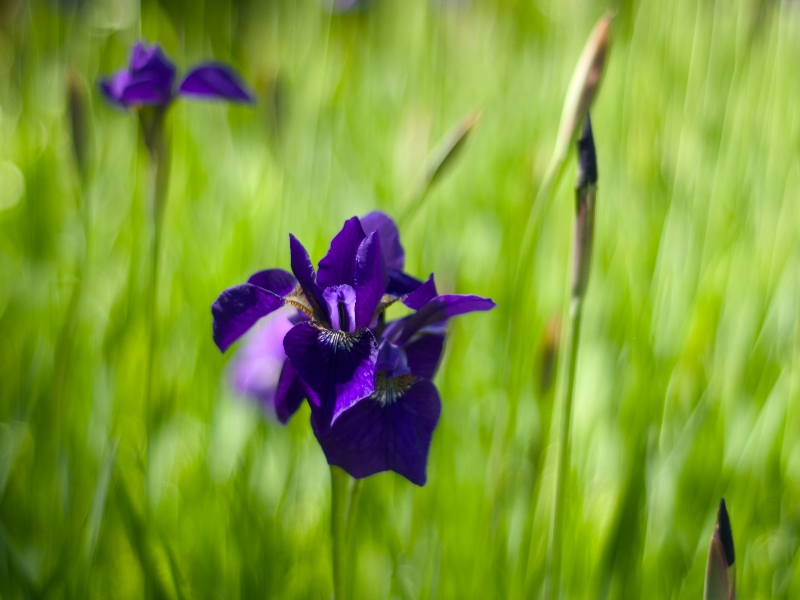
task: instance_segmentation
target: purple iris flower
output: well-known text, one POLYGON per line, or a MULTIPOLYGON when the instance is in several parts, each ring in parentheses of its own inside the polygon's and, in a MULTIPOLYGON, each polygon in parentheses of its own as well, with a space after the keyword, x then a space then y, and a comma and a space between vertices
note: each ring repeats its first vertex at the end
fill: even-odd
POLYGON ((133 48, 129 66, 100 81, 100 89, 108 100, 112 103, 126 109, 136 106, 149 105, 167 106, 176 96, 191 96, 209 99, 220 99, 235 102, 254 102, 254 96, 248 91, 237 73, 227 65, 213 62, 205 63, 192 68, 175 90, 176 68, 157 43, 150 46, 138 41, 133 48))
POLYGON ((446 322, 455 315, 494 308, 492 300, 475 296, 438 295, 432 276, 425 284, 403 273, 404 255, 395 223, 383 213, 376 212, 348 220, 334 239, 316 274, 306 251, 297 239, 290 235, 292 274, 275 268, 257 273, 245 284, 224 291, 212 307, 215 341, 222 352, 267 314, 238 357, 233 371, 234 383, 239 390, 259 398, 284 424, 306 397, 312 409, 312 426, 330 464, 340 466, 357 479, 390 469, 423 486, 428 450, 441 409, 439 394, 431 382, 442 354, 446 322), (416 312, 386 324, 384 310, 398 300, 416 312))

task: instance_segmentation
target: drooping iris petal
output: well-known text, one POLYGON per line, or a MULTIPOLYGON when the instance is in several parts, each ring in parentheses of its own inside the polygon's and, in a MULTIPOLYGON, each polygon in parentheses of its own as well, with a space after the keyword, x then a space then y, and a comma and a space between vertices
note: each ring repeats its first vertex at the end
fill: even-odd
POLYGON ((302 288, 307 299, 311 305, 312 309, 319 318, 328 320, 328 316, 325 302, 323 297, 323 293, 316 281, 316 276, 314 268, 308 253, 299 240, 290 233, 291 270, 302 288))
POLYGON ((360 222, 365 234, 369 234, 375 231, 379 231, 381 240, 381 245, 385 263, 387 269, 395 269, 401 272, 404 268, 404 260, 405 262, 404 250, 400 242, 399 230, 394 222, 389 216, 382 212, 378 211, 374 211, 360 218, 360 222))
POLYGON ((293 317, 296 310, 290 307, 283 307, 264 318, 249 337, 245 339, 245 343, 236 356, 233 363, 232 378, 234 386, 240 393, 257 398, 268 411, 276 416, 279 421, 285 424, 299 407, 305 396, 302 385, 296 373, 287 359, 283 345, 283 340, 287 332, 294 326, 293 317))
POLYGON ((356 257, 359 248, 366 236, 357 217, 353 217, 344 223, 342 230, 333 238, 328 253, 320 262, 317 277, 317 283, 323 289, 332 286, 345 284, 350 286, 354 285, 356 257))
POLYGON ((410 293, 417 289, 423 282, 399 270, 391 268, 387 268, 387 273, 389 280, 387 288, 387 293, 394 296, 402 296, 410 293))
POLYGON ((403 300, 403 304, 415 310, 419 310, 427 303, 438 295, 435 284, 433 274, 431 274, 428 280, 411 293, 403 300))
POLYGON ((426 483, 426 467, 432 436, 441 412, 441 402, 435 386, 428 381, 420 379, 407 386, 404 377, 386 381, 386 388, 363 400, 341 415, 328 431, 323 430, 312 412, 312 426, 329 464, 340 467, 356 478, 363 478, 380 472, 392 470, 415 484, 421 486, 426 483))
POLYGON ((283 306, 284 302, 282 298, 266 290, 252 284, 247 283, 230 288, 222 292, 212 306, 213 326, 213 338, 219 349, 223 352, 257 322, 261 318, 283 306))
POLYGON ((357 298, 356 307, 356 327, 368 327, 379 304, 386 290, 388 282, 381 248, 380 235, 378 231, 374 231, 364 240, 358 250, 356 258, 355 281, 355 290, 357 298))
POLYGON ((487 311, 497 306, 491 299, 470 295, 442 295, 431 300, 415 313, 409 317, 405 324, 402 332, 396 342, 401 345, 422 328, 444 321, 452 317, 476 311, 487 311))
POLYGON ((433 379, 440 361, 443 350, 445 338, 444 334, 424 334, 408 343, 403 347, 405 351, 408 368, 411 374, 418 377, 426 379, 433 379))
POLYGON ((282 297, 288 295, 295 287, 297 283, 297 279, 290 273, 281 269, 268 269, 257 272, 248 279, 248 283, 255 285, 282 297))
POLYGON ((173 82, 175 74, 175 67, 163 52, 158 44, 148 46, 140 42, 134 46, 128 69, 119 70, 110 77, 100 80, 100 89, 109 101, 124 108, 139 105, 151 105, 166 104, 171 101, 173 92, 173 82))
POLYGON ((325 328, 316 322, 304 322, 295 326, 284 338, 285 351, 295 370, 320 401, 318 424, 324 432, 342 414, 359 401, 368 396, 374 391, 375 377, 375 365, 377 358, 377 342, 368 328, 360 329, 350 333, 325 328))
POLYGON ((290 363, 287 358, 284 362, 274 400, 274 408, 276 417, 282 424, 286 424, 291 417, 299 408, 306 396, 302 382, 290 363))
POLYGON ((209 99, 220 99, 235 102, 254 102, 255 98, 251 92, 247 90, 239 75, 231 68, 225 64, 213 62, 199 65, 190 71, 180 85, 178 91, 181 95, 185 95, 209 99))

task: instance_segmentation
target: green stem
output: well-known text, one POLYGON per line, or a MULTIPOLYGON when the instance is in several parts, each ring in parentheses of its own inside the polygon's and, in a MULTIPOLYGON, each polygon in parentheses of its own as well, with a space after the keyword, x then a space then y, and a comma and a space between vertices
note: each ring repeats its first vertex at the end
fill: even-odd
POLYGON ((347 507, 348 475, 340 468, 331 465, 331 527, 332 549, 332 568, 335 600, 342 600, 346 598, 345 589, 346 567, 346 523, 347 507))
POLYGON ((570 330, 567 350, 567 375, 561 407, 558 435, 556 474, 552 516, 550 531, 544 597, 556 600, 560 597, 561 565, 563 542, 563 507, 571 457, 570 437, 571 427, 571 420, 582 314, 583 297, 575 294, 572 298, 570 309, 570 330))
POLYGON ((144 417, 148 440, 154 408, 156 355, 157 351, 157 311, 159 262, 162 232, 162 224, 168 189, 169 171, 169 153, 164 130, 164 119, 166 106, 158 110, 150 123, 142 123, 145 142, 150 156, 151 186, 149 212, 151 229, 150 246, 150 257, 147 306, 148 336, 148 350, 145 385, 146 395, 144 411, 144 417))
POLYGON ((345 589, 348 598, 353 598, 353 588, 357 569, 358 549, 355 538, 355 525, 359 501, 363 487, 363 479, 353 479, 350 489, 345 528, 346 526, 347 561, 345 589))

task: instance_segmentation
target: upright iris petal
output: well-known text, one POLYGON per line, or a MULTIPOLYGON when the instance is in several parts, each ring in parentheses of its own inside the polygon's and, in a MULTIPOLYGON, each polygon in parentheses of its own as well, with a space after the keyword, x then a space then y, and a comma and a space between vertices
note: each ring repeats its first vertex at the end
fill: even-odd
POLYGON ((176 72, 175 66, 166 56, 158 43, 149 46, 139 41, 133 48, 129 68, 119 70, 110 77, 101 79, 100 84, 101 90, 109 101, 123 108, 140 105, 157 105, 166 104, 172 99, 174 77, 176 72))
POLYGON ((329 251, 319 263, 319 272, 317 276, 317 284, 323 288, 341 284, 354 285, 357 253, 366 235, 359 222, 358 218, 354 217, 346 221, 342 229, 332 240, 329 251))

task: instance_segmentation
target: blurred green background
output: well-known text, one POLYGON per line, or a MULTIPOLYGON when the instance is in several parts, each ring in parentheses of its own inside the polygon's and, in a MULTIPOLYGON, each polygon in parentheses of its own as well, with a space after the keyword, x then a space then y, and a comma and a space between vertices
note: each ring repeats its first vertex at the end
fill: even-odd
POLYGON ((332 15, 315 0, 238 1, 4 0, 0 4, 0 594, 4 598, 235 598, 326 598, 330 596, 329 471, 302 410, 285 429, 230 390, 227 363, 211 341, 210 305, 221 290, 268 266, 288 267, 288 232, 298 235, 317 261, 345 219, 375 209, 402 216, 431 148, 473 108, 485 112, 456 162, 402 229, 410 273, 423 277, 435 270, 440 290, 492 296, 499 308, 454 322, 437 383, 445 405, 430 454, 428 484, 420 489, 391 473, 367 479, 357 517, 357 598, 536 598, 542 585, 554 471, 549 436, 558 377, 548 369, 559 349, 559 321, 566 305, 573 205, 572 166, 541 219, 531 289, 512 321, 518 254, 530 206, 551 155, 566 87, 589 30, 608 7, 616 11, 610 60, 593 115, 600 174, 595 250, 580 352, 565 535, 564 592, 568 598, 701 598, 707 548, 719 496, 727 499, 737 548, 740 598, 800 598, 800 196, 800 4, 789 2, 530 0, 375 0, 363 11, 332 15), (168 115, 172 168, 160 266, 153 413, 145 419, 148 266, 147 163, 134 116, 111 109, 97 93, 96 79, 127 63, 130 46, 140 37, 160 42, 182 70, 211 57, 234 64, 259 94, 257 107, 178 101, 168 115), (76 161, 67 107, 69 81, 87 103, 84 176, 76 161))

